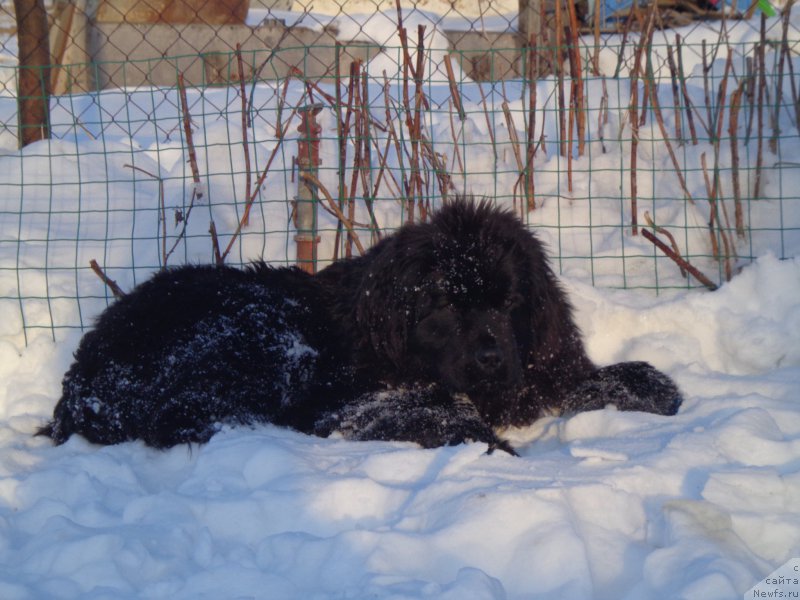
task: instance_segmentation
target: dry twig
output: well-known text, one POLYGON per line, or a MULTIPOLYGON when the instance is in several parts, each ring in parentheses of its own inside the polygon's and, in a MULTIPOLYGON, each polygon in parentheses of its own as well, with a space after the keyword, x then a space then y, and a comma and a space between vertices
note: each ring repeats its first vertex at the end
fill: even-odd
POLYGON ((349 236, 359 251, 362 256, 366 252, 365 248, 361 243, 355 230, 353 221, 347 218, 337 205, 327 188, 320 182, 318 178, 311 173, 307 172, 300 172, 299 175, 302 179, 315 186, 322 194, 328 203, 329 207, 347 230, 349 236))
POLYGON ((109 278, 99 265, 95 259, 90 259, 90 266, 93 271, 104 283, 112 292, 115 298, 123 298, 126 294, 118 285, 116 281, 109 278))
POLYGON ((183 125, 187 147, 188 156, 196 193, 198 199, 203 197, 202 191, 200 191, 200 178, 195 147, 193 140, 192 126, 183 74, 179 72, 178 77, 178 88, 182 112, 183 125))
MULTIPOLYGON (((649 212, 645 210, 644 217, 646 223, 657 232, 667 237, 674 253, 680 257, 680 251, 674 236, 665 228, 656 225, 652 219, 649 212)), ((679 265, 681 274, 684 278, 687 276, 685 268, 680 263, 679 265)))
POLYGON ((642 232, 643 237, 652 243, 679 266, 693 276, 697 280, 710 290, 714 291, 719 287, 715 284, 699 270, 673 251, 670 247, 656 237, 648 229, 643 229, 642 232))
MULTIPOLYGON (((250 193, 252 175, 251 174, 250 150, 247 130, 249 126, 248 113, 248 103, 245 90, 244 73, 244 68, 241 50, 241 45, 237 43, 235 52, 240 86, 239 91, 241 100, 242 143, 245 165, 245 196, 250 193)), ((244 224, 244 226, 249 225, 249 215, 244 224)))

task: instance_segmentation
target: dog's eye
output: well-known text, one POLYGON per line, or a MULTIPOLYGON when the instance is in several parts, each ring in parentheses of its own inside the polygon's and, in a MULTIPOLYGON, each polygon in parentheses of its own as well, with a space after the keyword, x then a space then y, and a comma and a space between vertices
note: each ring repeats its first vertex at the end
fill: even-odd
POLYGON ((456 323, 453 314, 448 311, 437 311, 432 314, 422 319, 416 326, 414 330, 414 339, 423 346, 436 348, 446 346, 450 341, 454 334, 456 327, 456 323))
POLYGON ((517 308, 522 305, 524 300, 522 295, 518 293, 512 293, 506 298, 505 305, 505 309, 513 309, 517 308))
POLYGON ((447 309, 450 305, 450 303, 446 295, 442 293, 432 293, 422 297, 419 302, 419 310, 418 314, 425 315, 429 315, 434 312, 447 309))
POLYGON ((432 306, 434 310, 446 309, 450 306, 450 302, 445 295, 439 295, 434 298, 432 306))

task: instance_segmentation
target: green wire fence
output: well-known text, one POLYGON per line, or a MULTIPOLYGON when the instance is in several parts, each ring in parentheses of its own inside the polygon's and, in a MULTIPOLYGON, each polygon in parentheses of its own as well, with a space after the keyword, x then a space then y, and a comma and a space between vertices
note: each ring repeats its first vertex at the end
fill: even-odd
POLYGON ((755 258, 768 253, 784 259, 796 256, 800 247, 800 133, 796 53, 788 40, 691 42, 646 32, 605 56, 580 56, 570 48, 533 47, 520 51, 515 79, 476 82, 467 78, 460 66, 478 60, 493 66, 492 49, 479 55, 418 47, 413 38, 406 47, 359 46, 360 59, 353 62, 345 47, 297 47, 94 64, 97 81, 112 71, 118 87, 90 93, 66 94, 50 98, 50 139, 17 150, 16 97, 0 96, 0 336, 24 343, 42 332, 55 339, 71 330, 86 328, 118 289, 126 291, 162 267, 189 262, 223 262, 234 265, 261 258, 283 265, 297 262, 295 206, 299 185, 306 185, 317 202, 314 267, 357 253, 404 222, 425 219, 432 210, 462 193, 488 197, 518 213, 547 244, 555 267, 562 274, 605 287, 665 291, 718 286, 755 258), (140 76, 156 66, 173 68, 175 86, 143 86, 140 76), (322 53, 334 55, 336 68, 321 76, 305 77, 304 64, 322 53), (302 57, 286 75, 269 69, 283 54, 302 57), (185 63, 200 60, 205 66, 200 80, 185 83, 185 63), (298 130, 308 106, 318 107, 311 126, 298 130), (298 161, 299 153, 319 150, 319 160, 298 161), (128 75, 139 83, 125 86, 128 75))

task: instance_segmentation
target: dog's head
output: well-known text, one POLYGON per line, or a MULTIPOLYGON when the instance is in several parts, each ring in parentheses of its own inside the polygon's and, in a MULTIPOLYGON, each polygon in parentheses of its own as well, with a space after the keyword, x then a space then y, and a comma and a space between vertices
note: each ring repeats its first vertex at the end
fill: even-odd
POLYGON ((468 393, 475 401, 500 395, 507 397, 509 392, 522 386, 531 361, 558 342, 559 327, 554 321, 565 318, 570 324, 569 307, 549 267, 540 243, 512 213, 493 208, 490 204, 459 201, 440 209, 429 223, 406 226, 374 248, 367 256, 367 268, 358 298, 356 320, 369 339, 369 351, 392 368, 395 381, 428 380, 444 384, 453 391, 468 393))

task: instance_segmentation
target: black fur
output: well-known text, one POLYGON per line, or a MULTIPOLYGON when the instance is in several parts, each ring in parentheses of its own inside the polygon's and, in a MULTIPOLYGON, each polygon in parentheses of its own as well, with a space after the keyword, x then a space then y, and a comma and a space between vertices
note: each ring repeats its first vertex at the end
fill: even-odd
POLYGON ((544 409, 589 410, 615 403, 620 409, 675 414, 681 402, 680 392, 667 376, 645 363, 625 363, 597 369, 586 356, 570 304, 548 264, 542 245, 512 213, 462 199, 443 208, 428 223, 407 225, 374 246, 363 257, 341 261, 312 276, 295 269, 273 269, 258 263, 244 270, 226 267, 188 266, 163 271, 108 308, 82 340, 64 380, 63 393, 50 424, 39 431, 61 444, 75 432, 96 443, 111 444, 139 438, 156 448, 207 440, 221 424, 272 423, 323 436, 337 431, 349 439, 409 440, 430 447, 476 440, 511 451, 493 432, 498 428, 532 423, 544 409))
POLYGON ((185 442, 206 442, 220 423, 271 422, 307 431, 312 429, 325 400, 341 386, 351 389, 344 350, 335 345, 340 336, 335 334, 324 308, 329 301, 324 289, 311 276, 297 269, 274 269, 259 263, 246 270, 209 266, 186 266, 161 272, 109 307, 82 340, 63 382, 63 395, 55 410, 54 419, 45 431, 59 444, 76 432, 95 443, 112 444, 139 438, 158 448, 185 442))

